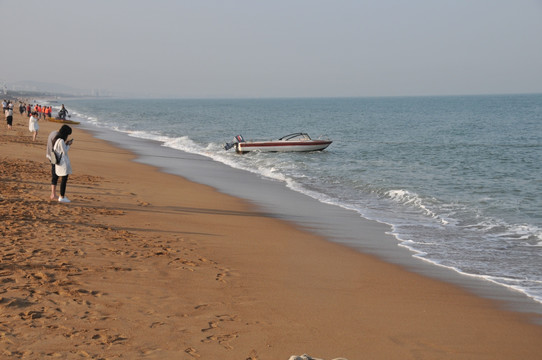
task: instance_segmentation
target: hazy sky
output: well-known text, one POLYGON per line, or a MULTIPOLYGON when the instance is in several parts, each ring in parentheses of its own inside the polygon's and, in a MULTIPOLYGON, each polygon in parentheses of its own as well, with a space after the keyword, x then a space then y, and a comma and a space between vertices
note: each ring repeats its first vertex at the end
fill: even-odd
POLYGON ((2 38, 0 81, 34 81, 58 83, 85 89, 107 89, 144 95, 179 97, 293 97, 481 94, 542 92, 542 0, 256 0, 129 0, 28 0, 8 1, 0 0, 0 23, 2 38))

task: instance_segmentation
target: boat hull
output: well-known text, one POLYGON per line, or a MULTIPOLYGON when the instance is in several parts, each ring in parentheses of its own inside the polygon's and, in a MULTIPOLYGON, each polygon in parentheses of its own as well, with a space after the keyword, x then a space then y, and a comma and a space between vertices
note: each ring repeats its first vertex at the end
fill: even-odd
POLYGON ((51 122, 62 123, 67 124, 71 124, 76 125, 81 123, 79 122, 65 119, 55 118, 48 118, 47 120, 51 122))
POLYGON ((252 141, 237 143, 235 144, 237 153, 245 153, 253 151, 266 152, 300 152, 321 151, 328 147, 333 142, 329 140, 292 141, 279 141, 258 141, 250 142, 252 141))

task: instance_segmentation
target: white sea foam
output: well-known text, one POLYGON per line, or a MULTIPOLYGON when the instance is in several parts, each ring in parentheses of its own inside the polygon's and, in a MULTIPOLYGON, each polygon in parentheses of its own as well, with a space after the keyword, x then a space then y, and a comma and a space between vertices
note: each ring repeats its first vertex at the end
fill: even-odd
POLYGON ((434 219, 438 219, 442 224, 446 224, 449 222, 444 219, 439 215, 433 211, 429 209, 428 205, 426 205, 426 201, 419 195, 415 193, 411 192, 407 190, 389 190, 386 195, 392 200, 406 206, 421 210, 425 215, 430 217, 434 219))

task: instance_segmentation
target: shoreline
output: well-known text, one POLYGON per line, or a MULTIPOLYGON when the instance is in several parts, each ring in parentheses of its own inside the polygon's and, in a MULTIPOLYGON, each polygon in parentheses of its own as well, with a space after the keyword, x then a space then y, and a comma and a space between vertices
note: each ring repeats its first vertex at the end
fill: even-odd
POLYGON ((401 245, 399 240, 393 235, 391 225, 375 220, 365 218, 356 211, 332 204, 328 204, 303 193, 287 188, 282 182, 268 179, 247 171, 234 168, 205 156, 163 146, 161 141, 130 136, 124 133, 83 123, 81 127, 100 139, 110 142, 114 146, 130 151, 138 157, 135 161, 159 168, 161 172, 180 176, 190 181, 208 186, 221 192, 249 202, 268 215, 285 221, 296 227, 323 237, 328 241, 346 246, 359 252, 372 255, 384 261, 401 266, 416 273, 459 286, 479 296, 496 300, 505 308, 524 313, 534 313, 533 320, 542 325, 542 304, 521 291, 493 282, 481 277, 459 272, 449 267, 439 265, 423 258, 414 257, 414 252, 401 245))
POLYGON ((6 238, 2 251, 2 280, 6 285, 0 304, 6 315, 0 347, 14 355, 18 352, 30 354, 73 353, 109 356, 116 354, 162 358, 222 358, 287 359, 290 355, 306 353, 321 358, 464 358, 482 359, 535 358, 540 354, 542 327, 529 322, 529 315, 503 310, 497 302, 477 297, 454 285, 431 279, 307 232, 265 214, 247 202, 134 161, 135 155, 73 127, 75 143, 69 153, 75 171, 68 184, 67 194, 74 203, 67 205, 48 202, 48 176, 44 145, 48 133, 60 124, 41 122, 38 143, 32 143, 26 120, 16 115, 12 135, 1 129, 3 181, 12 191, 2 193, 2 207, 7 220, 2 231, 6 238), (44 329, 53 329, 42 339, 44 329))

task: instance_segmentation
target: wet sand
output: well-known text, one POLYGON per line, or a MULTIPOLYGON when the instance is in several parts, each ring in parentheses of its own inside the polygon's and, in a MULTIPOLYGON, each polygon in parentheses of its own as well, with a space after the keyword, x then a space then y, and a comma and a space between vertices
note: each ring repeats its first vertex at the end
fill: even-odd
MULTIPOLYGON (((74 171, 67 188, 70 205, 49 200, 50 166, 45 158, 45 141, 50 131, 60 128, 60 124, 41 121, 37 143, 32 141, 27 119, 15 115, 13 131, 7 131, 4 122, 0 131, 0 231, 1 235, 0 352, 5 358, 49 358, 248 359, 288 359, 290 355, 307 353, 317 358, 378 359, 538 359, 542 350, 542 326, 532 324, 529 314, 504 311, 499 303, 476 296, 459 287, 417 274, 296 228, 292 224, 267 216, 253 205, 178 176, 161 173, 156 168, 131 161, 136 157, 73 126, 74 143, 69 153, 74 171)), ((384 236, 368 228, 366 236, 384 236)))

